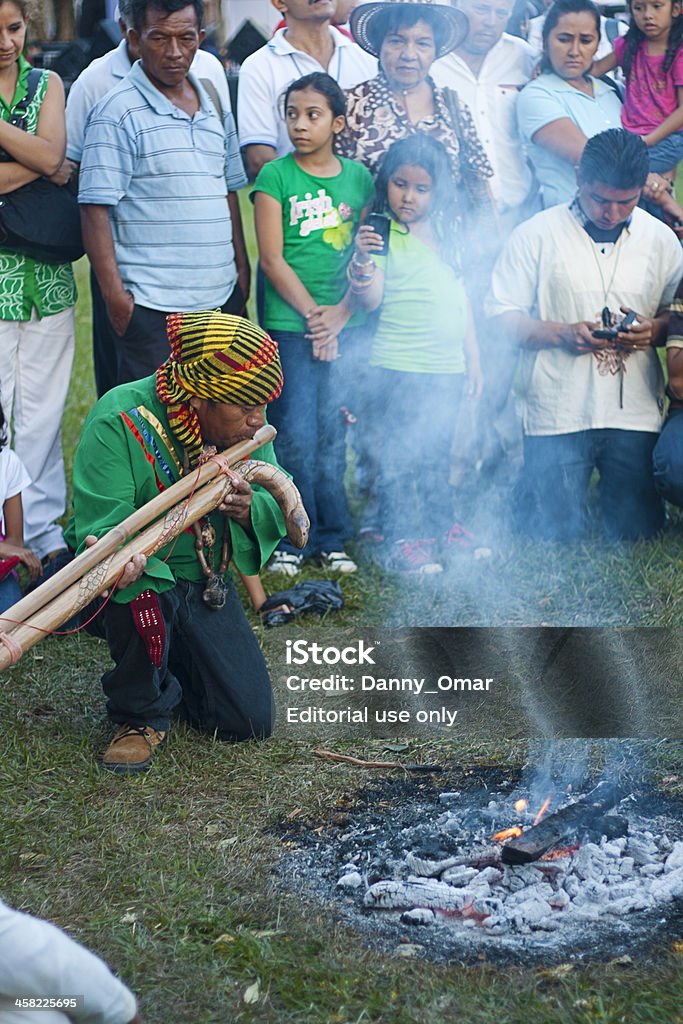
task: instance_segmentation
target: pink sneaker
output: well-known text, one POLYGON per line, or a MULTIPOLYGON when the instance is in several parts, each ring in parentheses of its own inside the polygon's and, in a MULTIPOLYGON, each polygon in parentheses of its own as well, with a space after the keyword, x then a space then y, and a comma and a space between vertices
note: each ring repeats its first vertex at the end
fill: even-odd
POLYGON ((383 566, 389 571, 398 572, 413 573, 423 575, 430 575, 439 573, 443 571, 443 566, 435 558, 433 552, 436 540, 432 539, 400 540, 392 544, 383 566))
POLYGON ((444 540, 444 547, 448 550, 454 551, 459 549, 464 550, 471 550, 476 546, 473 534, 460 523, 455 522, 446 533, 444 540))

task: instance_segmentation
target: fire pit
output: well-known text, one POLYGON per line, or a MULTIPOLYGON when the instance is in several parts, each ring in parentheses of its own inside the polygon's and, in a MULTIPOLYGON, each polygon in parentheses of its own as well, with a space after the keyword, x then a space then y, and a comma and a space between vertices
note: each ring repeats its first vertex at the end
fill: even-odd
POLYGON ((499 777, 486 787, 468 785, 455 789, 390 780, 369 792, 365 803, 339 835, 311 833, 297 835, 297 849, 283 860, 283 876, 334 904, 343 919, 377 946, 440 960, 476 959, 555 962, 574 959, 607 959, 652 946, 658 936, 664 941, 683 936, 683 800, 642 788, 628 795, 607 780, 583 794, 551 794, 543 811, 518 791, 518 781, 499 777))

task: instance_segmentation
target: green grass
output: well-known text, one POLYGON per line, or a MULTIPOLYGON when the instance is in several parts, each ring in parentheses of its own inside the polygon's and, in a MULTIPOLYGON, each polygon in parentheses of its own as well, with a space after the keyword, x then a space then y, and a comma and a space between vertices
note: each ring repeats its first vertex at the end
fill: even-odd
MULTIPOLYGON (((284 889, 272 872, 288 843, 283 828, 294 809, 297 824, 331 833, 338 800, 352 801, 370 776, 361 770, 314 759, 315 735, 295 741, 281 723, 269 743, 229 746, 178 728, 148 775, 131 781, 99 772, 95 762, 110 733, 98 679, 109 660, 103 644, 82 635, 41 643, 5 676, 0 699, 0 779, 3 827, 0 833, 1 894, 13 904, 52 919, 107 958, 139 995, 147 1024, 223 1024, 230 1021, 317 1024, 441 1024, 452 1021, 467 1024, 683 1024, 681 953, 675 946, 660 948, 641 961, 551 968, 437 966, 375 953, 340 923, 335 911, 284 889), (258 980, 257 1002, 245 1003, 243 994, 258 980)), ((506 535, 489 563, 473 563, 426 585, 397 584, 372 567, 344 584, 345 608, 334 621, 341 626, 423 624, 681 624, 683 532, 675 519, 660 540, 646 544, 608 547, 596 541, 564 550, 547 545, 520 544, 506 535)), ((411 745, 412 759, 444 763, 449 784, 455 785, 471 766, 522 765, 527 752, 524 742, 449 743, 436 740, 411 745)), ((64 426, 65 454, 69 468, 84 415, 94 398, 89 349, 86 267, 79 264, 78 353, 64 426)), ((683 748, 675 744, 655 747, 653 778, 682 774, 683 748)), ((336 744, 361 756, 382 757, 382 742, 361 738, 354 744, 336 744)), ((267 654, 276 652, 277 634, 257 628, 267 654)))

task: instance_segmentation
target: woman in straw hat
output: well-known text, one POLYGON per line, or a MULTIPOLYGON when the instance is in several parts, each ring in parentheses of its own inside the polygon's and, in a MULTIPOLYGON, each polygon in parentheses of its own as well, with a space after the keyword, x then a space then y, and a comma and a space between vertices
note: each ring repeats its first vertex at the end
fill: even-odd
POLYGON ((467 19, 460 11, 447 5, 426 0, 384 0, 361 4, 352 14, 350 24, 355 39, 362 48, 380 59, 379 75, 348 90, 346 127, 338 138, 337 151, 342 156, 362 162, 375 174, 382 159, 392 143, 417 131, 424 132, 444 145, 449 157, 455 183, 462 184, 473 201, 485 201, 487 190, 486 182, 492 172, 468 110, 452 90, 437 87, 429 76, 432 63, 458 46, 467 34, 467 19))

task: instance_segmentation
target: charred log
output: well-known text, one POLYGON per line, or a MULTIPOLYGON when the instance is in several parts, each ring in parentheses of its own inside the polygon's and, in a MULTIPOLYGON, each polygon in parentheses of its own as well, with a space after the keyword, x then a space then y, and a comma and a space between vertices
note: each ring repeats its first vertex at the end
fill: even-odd
POLYGON ((518 837, 510 841, 503 847, 501 856, 504 863, 514 865, 526 864, 538 859, 549 850, 559 845, 566 845, 581 832, 589 827, 599 818, 618 803, 622 796, 619 788, 612 783, 602 782, 586 796, 550 815, 518 837))

